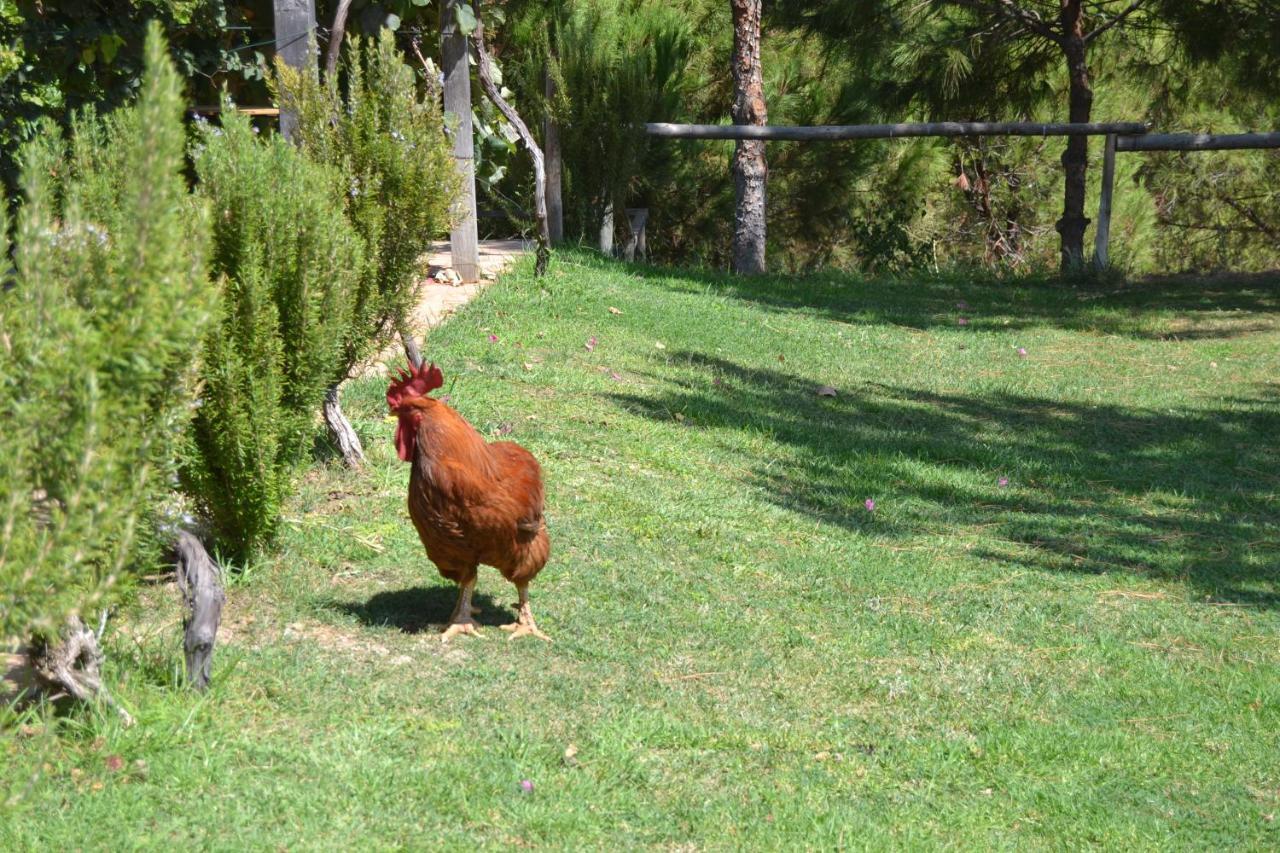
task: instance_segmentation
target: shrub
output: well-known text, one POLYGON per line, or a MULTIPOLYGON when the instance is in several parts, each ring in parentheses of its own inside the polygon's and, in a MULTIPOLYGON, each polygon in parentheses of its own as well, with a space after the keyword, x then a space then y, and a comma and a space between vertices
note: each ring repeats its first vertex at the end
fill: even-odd
POLYGON ((334 380, 344 378, 401 321, 415 300, 419 259, 429 241, 448 228, 450 208, 459 186, 435 91, 420 96, 413 71, 402 60, 391 32, 384 29, 377 40, 353 39, 346 55, 347 89, 344 99, 334 79, 321 84, 313 67, 300 72, 278 63, 276 85, 281 106, 295 110, 299 117, 296 139, 308 158, 337 168, 346 178, 344 210, 354 229, 364 240, 368 261, 353 291, 351 323, 346 332, 341 368, 334 380))
POLYGON ((227 109, 222 128, 204 128, 196 157, 199 194, 209 199, 213 214, 211 269, 222 282, 224 309, 206 344, 203 392, 194 423, 192 447, 183 473, 188 490, 211 521, 222 549, 232 556, 246 559, 273 536, 292 468, 310 451, 315 417, 327 387, 340 364, 351 314, 351 298, 364 265, 361 243, 343 216, 340 178, 328 167, 308 162, 280 137, 259 138, 247 118, 227 109))
MULTIPOLYGON (((0 254, 0 422, 4 422, 0 469, 0 637, 28 631, 48 635, 70 614, 102 604, 126 569, 155 561, 160 540, 155 531, 172 484, 176 451, 190 411, 194 360, 216 296, 206 274, 207 216, 190 197, 182 174, 184 138, 179 80, 168 60, 157 28, 150 29, 146 42, 146 71, 138 103, 102 119, 90 115, 77 120, 71 146, 52 125, 23 150, 24 201, 18 214, 12 269, 6 251, 0 254)), ((8 223, 0 223, 0 249, 7 249, 8 223)))

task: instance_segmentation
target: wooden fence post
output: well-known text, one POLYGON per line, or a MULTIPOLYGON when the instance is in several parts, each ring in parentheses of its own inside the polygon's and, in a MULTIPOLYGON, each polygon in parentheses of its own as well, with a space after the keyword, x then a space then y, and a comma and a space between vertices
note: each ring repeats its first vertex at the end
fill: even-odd
POLYGON ((1109 265, 1109 236, 1113 197, 1116 147, 1117 139, 1116 134, 1106 134, 1105 141, 1101 191, 1095 237, 1094 268, 1101 270, 1109 265))
POLYGON ((479 279, 472 113, 467 35, 460 30, 457 19, 457 9, 461 0, 443 0, 441 14, 441 46, 444 80, 443 89, 444 111, 453 128, 453 155, 462 183, 458 201, 453 213, 454 224, 451 229, 450 242, 453 267, 463 282, 473 282, 479 279))
MULTIPOLYGON (((308 65, 308 53, 314 43, 313 38, 316 24, 314 0, 273 0, 276 53, 286 64, 294 68, 303 69, 308 65)), ((281 134, 290 142, 297 122, 297 117, 287 110, 281 110, 279 118, 281 134)))

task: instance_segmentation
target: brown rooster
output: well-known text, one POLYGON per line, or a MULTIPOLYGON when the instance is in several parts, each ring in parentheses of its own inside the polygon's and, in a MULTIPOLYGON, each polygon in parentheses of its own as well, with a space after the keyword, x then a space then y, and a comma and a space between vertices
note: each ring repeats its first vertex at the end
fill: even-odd
POLYGON ((516 586, 519 596, 517 622, 502 626, 514 638, 528 635, 550 640, 535 624, 529 603, 527 586, 549 559, 550 543, 543 515, 544 491, 539 463, 526 449, 512 442, 488 443, 458 412, 427 394, 443 384, 442 372, 433 364, 399 372, 387 391, 387 403, 398 420, 395 438, 399 458, 412 464, 408 496, 408 510, 429 558, 443 576, 461 585, 460 596, 441 638, 445 642, 459 634, 479 635, 471 601, 480 563, 495 567, 516 586))

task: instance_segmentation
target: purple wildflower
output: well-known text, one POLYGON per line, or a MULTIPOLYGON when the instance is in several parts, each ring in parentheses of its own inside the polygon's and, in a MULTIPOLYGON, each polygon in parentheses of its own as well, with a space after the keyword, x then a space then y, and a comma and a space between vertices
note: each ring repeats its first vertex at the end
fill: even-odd
POLYGON ((864 503, 865 509, 869 512, 874 512, 876 505, 875 500, 871 498, 867 498, 864 503))
POLYGON ((495 334, 491 334, 488 336, 488 340, 491 344, 495 344, 499 342, 499 337, 495 334))
POLYGON ((525 779, 520 781, 520 787, 523 793, 530 794, 534 792, 534 785, 531 780, 525 779))
POLYGON ((1006 477, 1000 477, 998 480, 998 486, 1002 488, 1009 486, 1009 479, 1006 477))

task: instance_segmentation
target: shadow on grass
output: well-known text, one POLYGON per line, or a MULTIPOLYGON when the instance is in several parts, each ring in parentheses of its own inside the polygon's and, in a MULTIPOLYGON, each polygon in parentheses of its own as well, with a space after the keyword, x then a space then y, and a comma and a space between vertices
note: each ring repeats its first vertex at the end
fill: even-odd
POLYGON ((710 271, 673 272, 657 267, 634 265, 627 268, 633 275, 659 281, 669 288, 690 292, 717 291, 778 312, 802 310, 808 314, 835 321, 885 322, 916 329, 955 327, 962 316, 970 329, 1012 330, 1040 326, 1158 340, 1226 339, 1277 328, 1273 318, 1258 315, 1280 312, 1280 271, 1268 273, 1153 277, 1123 283, 1082 280, 1078 282, 1047 276, 997 279, 980 271, 933 274, 926 272, 914 277, 869 278, 833 273, 792 276, 733 277, 710 271))
MULTIPOLYGON (((323 603, 323 607, 354 617, 365 625, 376 627, 393 627, 409 635, 443 630, 458 599, 458 587, 452 584, 429 587, 418 587, 377 593, 364 602, 353 602, 333 600, 323 603)), ((494 626, 511 622, 514 618, 508 610, 487 594, 476 592, 473 596, 473 605, 481 609, 474 616, 480 625, 494 626)))
POLYGON ((816 396, 813 381, 781 370, 754 368, 700 352, 673 354, 703 374, 692 380, 653 375, 665 392, 654 396, 610 394, 612 401, 651 419, 669 422, 677 411, 689 429, 741 429, 769 435, 792 454, 758 465, 751 482, 772 503, 836 526, 892 538, 936 534, 975 537, 972 554, 1047 570, 1093 573, 1117 571, 1186 581, 1201 595, 1259 607, 1280 607, 1280 479, 1274 463, 1280 456, 1280 407, 1275 385, 1221 408, 1175 410, 1089 404, 1008 394, 941 394, 876 383, 840 389, 836 398, 816 396), (862 505, 867 497, 878 501, 873 517, 862 505))

